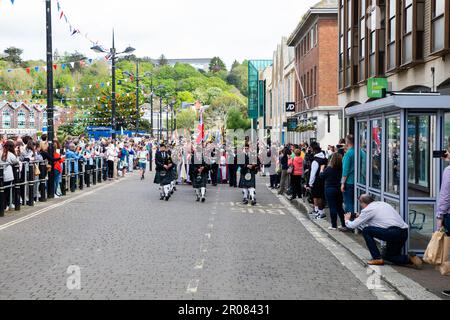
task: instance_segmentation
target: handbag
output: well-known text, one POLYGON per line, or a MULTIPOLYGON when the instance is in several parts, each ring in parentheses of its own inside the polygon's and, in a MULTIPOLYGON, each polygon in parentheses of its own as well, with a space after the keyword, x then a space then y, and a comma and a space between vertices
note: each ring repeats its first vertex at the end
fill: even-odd
POLYGON ((441 230, 442 231, 435 232, 433 235, 424 255, 424 262, 425 262, 431 265, 440 265, 443 263, 444 243, 445 233, 441 230))

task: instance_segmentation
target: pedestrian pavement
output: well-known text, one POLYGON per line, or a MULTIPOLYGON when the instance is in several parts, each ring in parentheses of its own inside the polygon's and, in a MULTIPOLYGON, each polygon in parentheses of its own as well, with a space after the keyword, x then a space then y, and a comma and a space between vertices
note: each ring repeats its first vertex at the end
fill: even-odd
MULTIPOLYGON (((444 290, 448 290, 450 286, 450 281, 445 281, 449 277, 444 277, 432 266, 424 264, 424 268, 420 270, 398 266, 388 265, 381 267, 371 267, 380 277, 407 299, 416 300, 450 300, 440 293, 444 290)), ((368 267, 367 261, 371 259, 370 254, 366 248, 364 240, 362 237, 353 233, 343 233, 338 231, 328 230, 330 223, 324 220, 311 220, 307 214, 313 210, 310 204, 306 203, 302 200, 295 199, 290 203, 303 215, 308 218, 332 239, 338 243, 346 249, 348 253, 359 259, 361 263, 368 267)), ((285 196, 281 197, 284 202, 289 202, 285 196)))
POLYGON ((140 181, 139 174, 131 174, 117 182, 86 190, 68 200, 49 201, 48 207, 0 222, 0 233, 2 270, 0 274, 0 299, 50 300, 55 299, 144 299, 169 300, 236 299, 299 300, 303 299, 348 300, 400 299, 399 295, 381 280, 380 287, 371 285, 372 273, 353 256, 349 254, 309 221, 299 219, 292 207, 288 206, 265 187, 266 178, 258 178, 257 196, 258 205, 254 207, 241 205, 242 195, 240 190, 223 185, 208 188, 206 204, 197 203, 191 186, 181 186, 169 202, 160 201, 157 188, 152 182, 153 176, 148 174, 146 180, 140 181))

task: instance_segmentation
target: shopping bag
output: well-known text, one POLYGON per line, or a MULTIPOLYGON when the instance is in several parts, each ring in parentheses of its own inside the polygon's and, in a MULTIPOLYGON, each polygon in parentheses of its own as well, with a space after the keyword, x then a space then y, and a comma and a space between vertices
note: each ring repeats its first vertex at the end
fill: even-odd
POLYGON ((441 275, 446 276, 450 276, 450 237, 446 236, 444 237, 443 246, 443 253, 442 258, 443 256, 443 261, 439 269, 440 269, 441 275))
POLYGON ((427 263, 433 265, 441 265, 443 262, 443 250, 445 234, 443 231, 439 231, 434 233, 430 242, 424 255, 424 259, 423 260, 427 263))

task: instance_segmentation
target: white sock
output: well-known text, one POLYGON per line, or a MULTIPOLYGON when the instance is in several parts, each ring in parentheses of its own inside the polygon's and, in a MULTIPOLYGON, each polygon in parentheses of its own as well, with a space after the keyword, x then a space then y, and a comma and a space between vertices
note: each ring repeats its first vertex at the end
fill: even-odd
POLYGON ((323 210, 318 210, 318 214, 323 215, 324 214, 324 210, 322 209, 323 210))
POLYGON ((250 194, 250 198, 253 200, 255 200, 255 190, 256 189, 253 188, 249 189, 250 194))
POLYGON ((248 189, 243 189, 243 196, 244 200, 247 199, 248 199, 248 189))
POLYGON ((201 195, 204 199, 206 192, 206 188, 201 188, 201 195))
POLYGON ((319 210, 318 206, 315 206, 314 209, 315 212, 317 213, 319 210))

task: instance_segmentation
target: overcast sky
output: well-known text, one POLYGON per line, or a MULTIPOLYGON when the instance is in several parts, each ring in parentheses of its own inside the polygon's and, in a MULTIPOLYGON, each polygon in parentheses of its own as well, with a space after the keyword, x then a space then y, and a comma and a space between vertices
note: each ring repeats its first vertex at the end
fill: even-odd
MULTIPOLYGON (((228 69, 233 60, 272 58, 273 52, 283 36, 289 36, 299 22, 301 17, 317 0, 132 0, 60 0, 61 6, 73 26, 77 28, 84 34, 108 48, 111 46, 111 31, 114 26, 116 33, 116 45, 119 50, 129 45, 136 48, 136 55, 156 58, 163 54, 168 58, 207 58, 219 55, 226 62, 228 69)), ((9 0, 0 0, 0 51, 11 45, 24 49, 24 59, 45 59, 45 0, 16 0, 13 6, 9 0)), ((53 47, 61 52, 77 50, 92 58, 101 57, 90 50, 91 43, 80 35, 71 36, 64 19, 60 20, 56 9, 56 0, 53 0, 53 47)))

